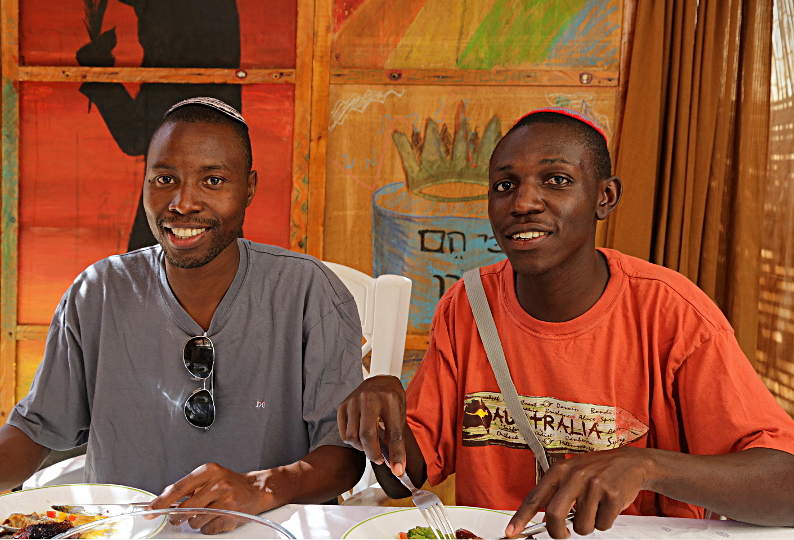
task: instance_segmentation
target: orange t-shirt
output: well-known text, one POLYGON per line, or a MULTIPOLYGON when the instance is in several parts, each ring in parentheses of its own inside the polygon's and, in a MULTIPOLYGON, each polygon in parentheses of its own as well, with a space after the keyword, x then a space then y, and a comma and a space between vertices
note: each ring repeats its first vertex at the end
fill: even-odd
MULTIPOLYGON (((753 447, 775 448, 794 454, 794 423, 762 383, 736 342, 732 329, 717 306, 687 278, 671 270, 604 248, 611 275, 603 295, 590 310, 573 320, 555 324, 534 319, 522 309, 514 292, 514 271, 507 260, 481 269, 482 279, 515 386, 550 462, 568 455, 629 445, 705 455, 723 454, 753 447)), ((532 453, 507 412, 478 333, 462 280, 453 286, 439 302, 432 325, 429 348, 408 389, 407 417, 426 461, 429 480, 435 485, 456 471, 456 504, 516 511, 536 482, 536 467, 532 453)), ((623 513, 703 518, 703 509, 645 491, 623 513)))

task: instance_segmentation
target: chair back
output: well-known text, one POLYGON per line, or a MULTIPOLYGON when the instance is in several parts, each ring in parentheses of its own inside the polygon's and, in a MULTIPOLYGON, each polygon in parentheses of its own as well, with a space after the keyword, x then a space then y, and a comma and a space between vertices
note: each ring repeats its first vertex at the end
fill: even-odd
POLYGON ((349 267, 335 263, 323 262, 326 266, 336 274, 355 298, 362 326, 362 332, 365 342, 362 346, 362 359, 371 351, 370 369, 363 368, 364 377, 387 374, 399 377, 401 373, 404 353, 412 284, 411 280, 402 276, 387 274, 374 278, 364 273, 349 267))

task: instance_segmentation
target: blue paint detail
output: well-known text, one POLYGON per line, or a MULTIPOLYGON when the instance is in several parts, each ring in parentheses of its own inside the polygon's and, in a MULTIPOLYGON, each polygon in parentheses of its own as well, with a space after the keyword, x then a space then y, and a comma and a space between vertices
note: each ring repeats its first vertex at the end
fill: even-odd
POLYGON ((391 122, 392 118, 390 114, 384 114, 382 118, 382 124, 381 128, 378 132, 378 134, 383 134, 385 130, 386 125, 386 121, 387 117, 391 122))
POLYGON ((373 195, 373 275, 392 274, 404 275, 413 281, 409 323, 409 333, 428 332, 435 308, 442 292, 447 290, 470 268, 492 264, 505 258, 493 238, 490 224, 485 214, 485 201, 436 202, 424 199, 409 191, 403 181, 380 187, 373 195))
POLYGON ((377 163, 377 154, 375 149, 373 147, 372 152, 372 161, 368 158, 365 159, 365 170, 369 170, 370 165, 375 166, 377 163))
POLYGON ((588 0, 585 4, 561 32, 559 37, 548 55, 548 61, 553 63, 558 62, 571 64, 570 45, 576 44, 576 57, 575 64, 581 67, 592 65, 617 64, 618 58, 618 52, 617 47, 611 46, 604 37, 615 31, 619 31, 619 24, 609 24, 608 17, 619 9, 615 0, 588 0))
POLYGON ((342 157, 345 158, 346 163, 345 164, 345 168, 347 169, 351 169, 354 167, 355 163, 355 159, 351 160, 347 154, 342 154, 342 157))

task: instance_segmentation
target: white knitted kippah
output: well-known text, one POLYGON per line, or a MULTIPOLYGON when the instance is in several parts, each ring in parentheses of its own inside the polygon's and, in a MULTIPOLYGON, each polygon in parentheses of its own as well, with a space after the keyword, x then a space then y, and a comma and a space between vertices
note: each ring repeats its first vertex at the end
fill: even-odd
POLYGON ((247 123, 242 116, 236 109, 224 102, 218 99, 210 97, 194 97, 179 102, 174 105, 165 113, 164 117, 166 117, 177 109, 187 105, 200 105, 214 109, 239 122, 247 127, 247 123))

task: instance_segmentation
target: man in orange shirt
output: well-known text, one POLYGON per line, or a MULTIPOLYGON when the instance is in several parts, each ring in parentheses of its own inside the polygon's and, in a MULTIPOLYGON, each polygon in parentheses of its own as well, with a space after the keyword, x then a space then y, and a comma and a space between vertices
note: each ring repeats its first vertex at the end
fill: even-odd
POLYGON ((457 504, 518 511, 506 529, 507 536, 520 532, 535 513, 545 507, 548 531, 555 539, 568 537, 564 519, 575 505, 574 529, 579 535, 609 529, 619 513, 703 518, 710 511, 746 522, 771 525, 794 525, 794 497, 787 483, 794 473, 794 422, 780 407, 756 375, 737 343, 729 324, 712 300, 681 274, 611 250, 595 248, 596 222, 605 219, 620 201, 622 182, 612 174, 605 135, 593 121, 565 108, 535 110, 520 120, 497 145, 490 162, 489 215, 494 234, 508 260, 479 269, 515 387, 552 468, 543 474, 509 414, 479 336, 464 285, 455 284, 440 301, 432 324, 429 349, 406 394, 397 377, 370 377, 339 407, 338 420, 343 440, 368 453, 382 486, 391 497, 409 495, 393 476, 406 470, 415 485, 438 483, 456 471, 457 504), (391 458, 391 472, 383 463, 378 438, 387 441, 391 458))

